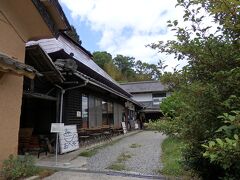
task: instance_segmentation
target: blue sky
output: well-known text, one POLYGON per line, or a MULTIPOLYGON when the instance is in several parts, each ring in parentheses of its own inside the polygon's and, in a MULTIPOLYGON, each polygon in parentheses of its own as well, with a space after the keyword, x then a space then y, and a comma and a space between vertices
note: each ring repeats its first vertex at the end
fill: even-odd
POLYGON ((87 25, 85 21, 80 21, 80 19, 77 20, 77 19, 74 20, 71 15, 71 11, 68 9, 64 3, 61 3, 61 5, 66 16, 71 25, 74 25, 75 29, 76 28, 78 35, 79 35, 82 42, 82 46, 91 52, 98 51, 99 49, 96 42, 98 42, 99 41, 101 37, 101 33, 96 31, 91 30, 91 28, 87 25))
POLYGON ((154 63, 156 64, 160 59, 165 61, 168 66, 167 70, 171 71, 179 62, 170 55, 160 54, 157 51, 145 46, 148 44, 161 40, 165 41, 170 40, 175 38, 172 32, 168 30, 166 21, 178 19, 183 15, 182 9, 175 9, 176 0, 170 0, 166 1, 160 0, 60 0, 63 9, 70 23, 75 26, 82 42, 83 47, 91 52, 96 51, 106 51, 110 53, 114 56, 118 54, 134 57, 138 60, 142 60, 143 62, 154 63))

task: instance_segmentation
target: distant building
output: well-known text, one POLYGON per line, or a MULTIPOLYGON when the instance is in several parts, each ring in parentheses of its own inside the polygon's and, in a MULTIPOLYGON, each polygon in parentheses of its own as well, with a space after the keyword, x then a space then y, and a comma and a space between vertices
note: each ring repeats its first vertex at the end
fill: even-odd
POLYGON ((164 85, 158 81, 138 81, 140 82, 136 82, 120 83, 121 87, 132 95, 134 100, 143 105, 144 109, 140 112, 144 112, 146 120, 153 119, 157 119, 161 116, 160 105, 163 99, 170 95, 170 93, 164 85))

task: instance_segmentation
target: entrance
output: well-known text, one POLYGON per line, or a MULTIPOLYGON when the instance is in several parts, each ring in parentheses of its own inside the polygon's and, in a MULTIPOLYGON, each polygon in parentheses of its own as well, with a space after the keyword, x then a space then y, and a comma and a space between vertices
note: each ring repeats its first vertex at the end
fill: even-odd
POLYGON ((51 123, 56 122, 56 100, 51 100, 44 98, 39 97, 31 95, 26 95, 26 93, 23 97, 20 121, 19 140, 19 154, 38 154, 38 156, 43 152, 47 153, 48 152, 53 151, 54 148, 52 147, 55 142, 55 135, 50 133, 51 123))

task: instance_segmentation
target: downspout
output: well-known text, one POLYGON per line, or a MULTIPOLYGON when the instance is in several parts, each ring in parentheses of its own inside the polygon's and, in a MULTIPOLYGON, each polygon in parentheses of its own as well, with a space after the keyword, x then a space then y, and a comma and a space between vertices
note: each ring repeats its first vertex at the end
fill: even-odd
POLYGON ((76 86, 64 89, 60 86, 55 84, 55 86, 61 90, 60 105, 60 114, 59 123, 62 123, 62 118, 63 112, 62 114, 63 110, 63 98, 66 91, 78 88, 83 87, 87 85, 88 81, 89 80, 85 79, 84 84, 83 84, 76 86))
POLYGON ((62 116, 63 102, 63 96, 65 92, 65 90, 60 86, 55 84, 55 86, 61 90, 60 104, 60 108, 59 119, 59 123, 62 123, 62 116))

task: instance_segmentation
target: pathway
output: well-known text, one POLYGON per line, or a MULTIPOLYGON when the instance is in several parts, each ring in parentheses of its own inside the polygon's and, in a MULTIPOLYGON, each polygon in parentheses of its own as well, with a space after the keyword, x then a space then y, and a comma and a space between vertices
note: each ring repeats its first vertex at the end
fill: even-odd
POLYGON ((139 133, 125 138, 117 142, 112 145, 99 150, 97 154, 89 158, 85 167, 89 170, 94 171, 105 171, 109 169, 116 170, 139 173, 145 175, 157 175, 158 173, 157 171, 163 166, 160 162, 161 150, 161 143, 165 137, 165 136, 160 133, 155 132, 151 131, 144 131, 139 133))

